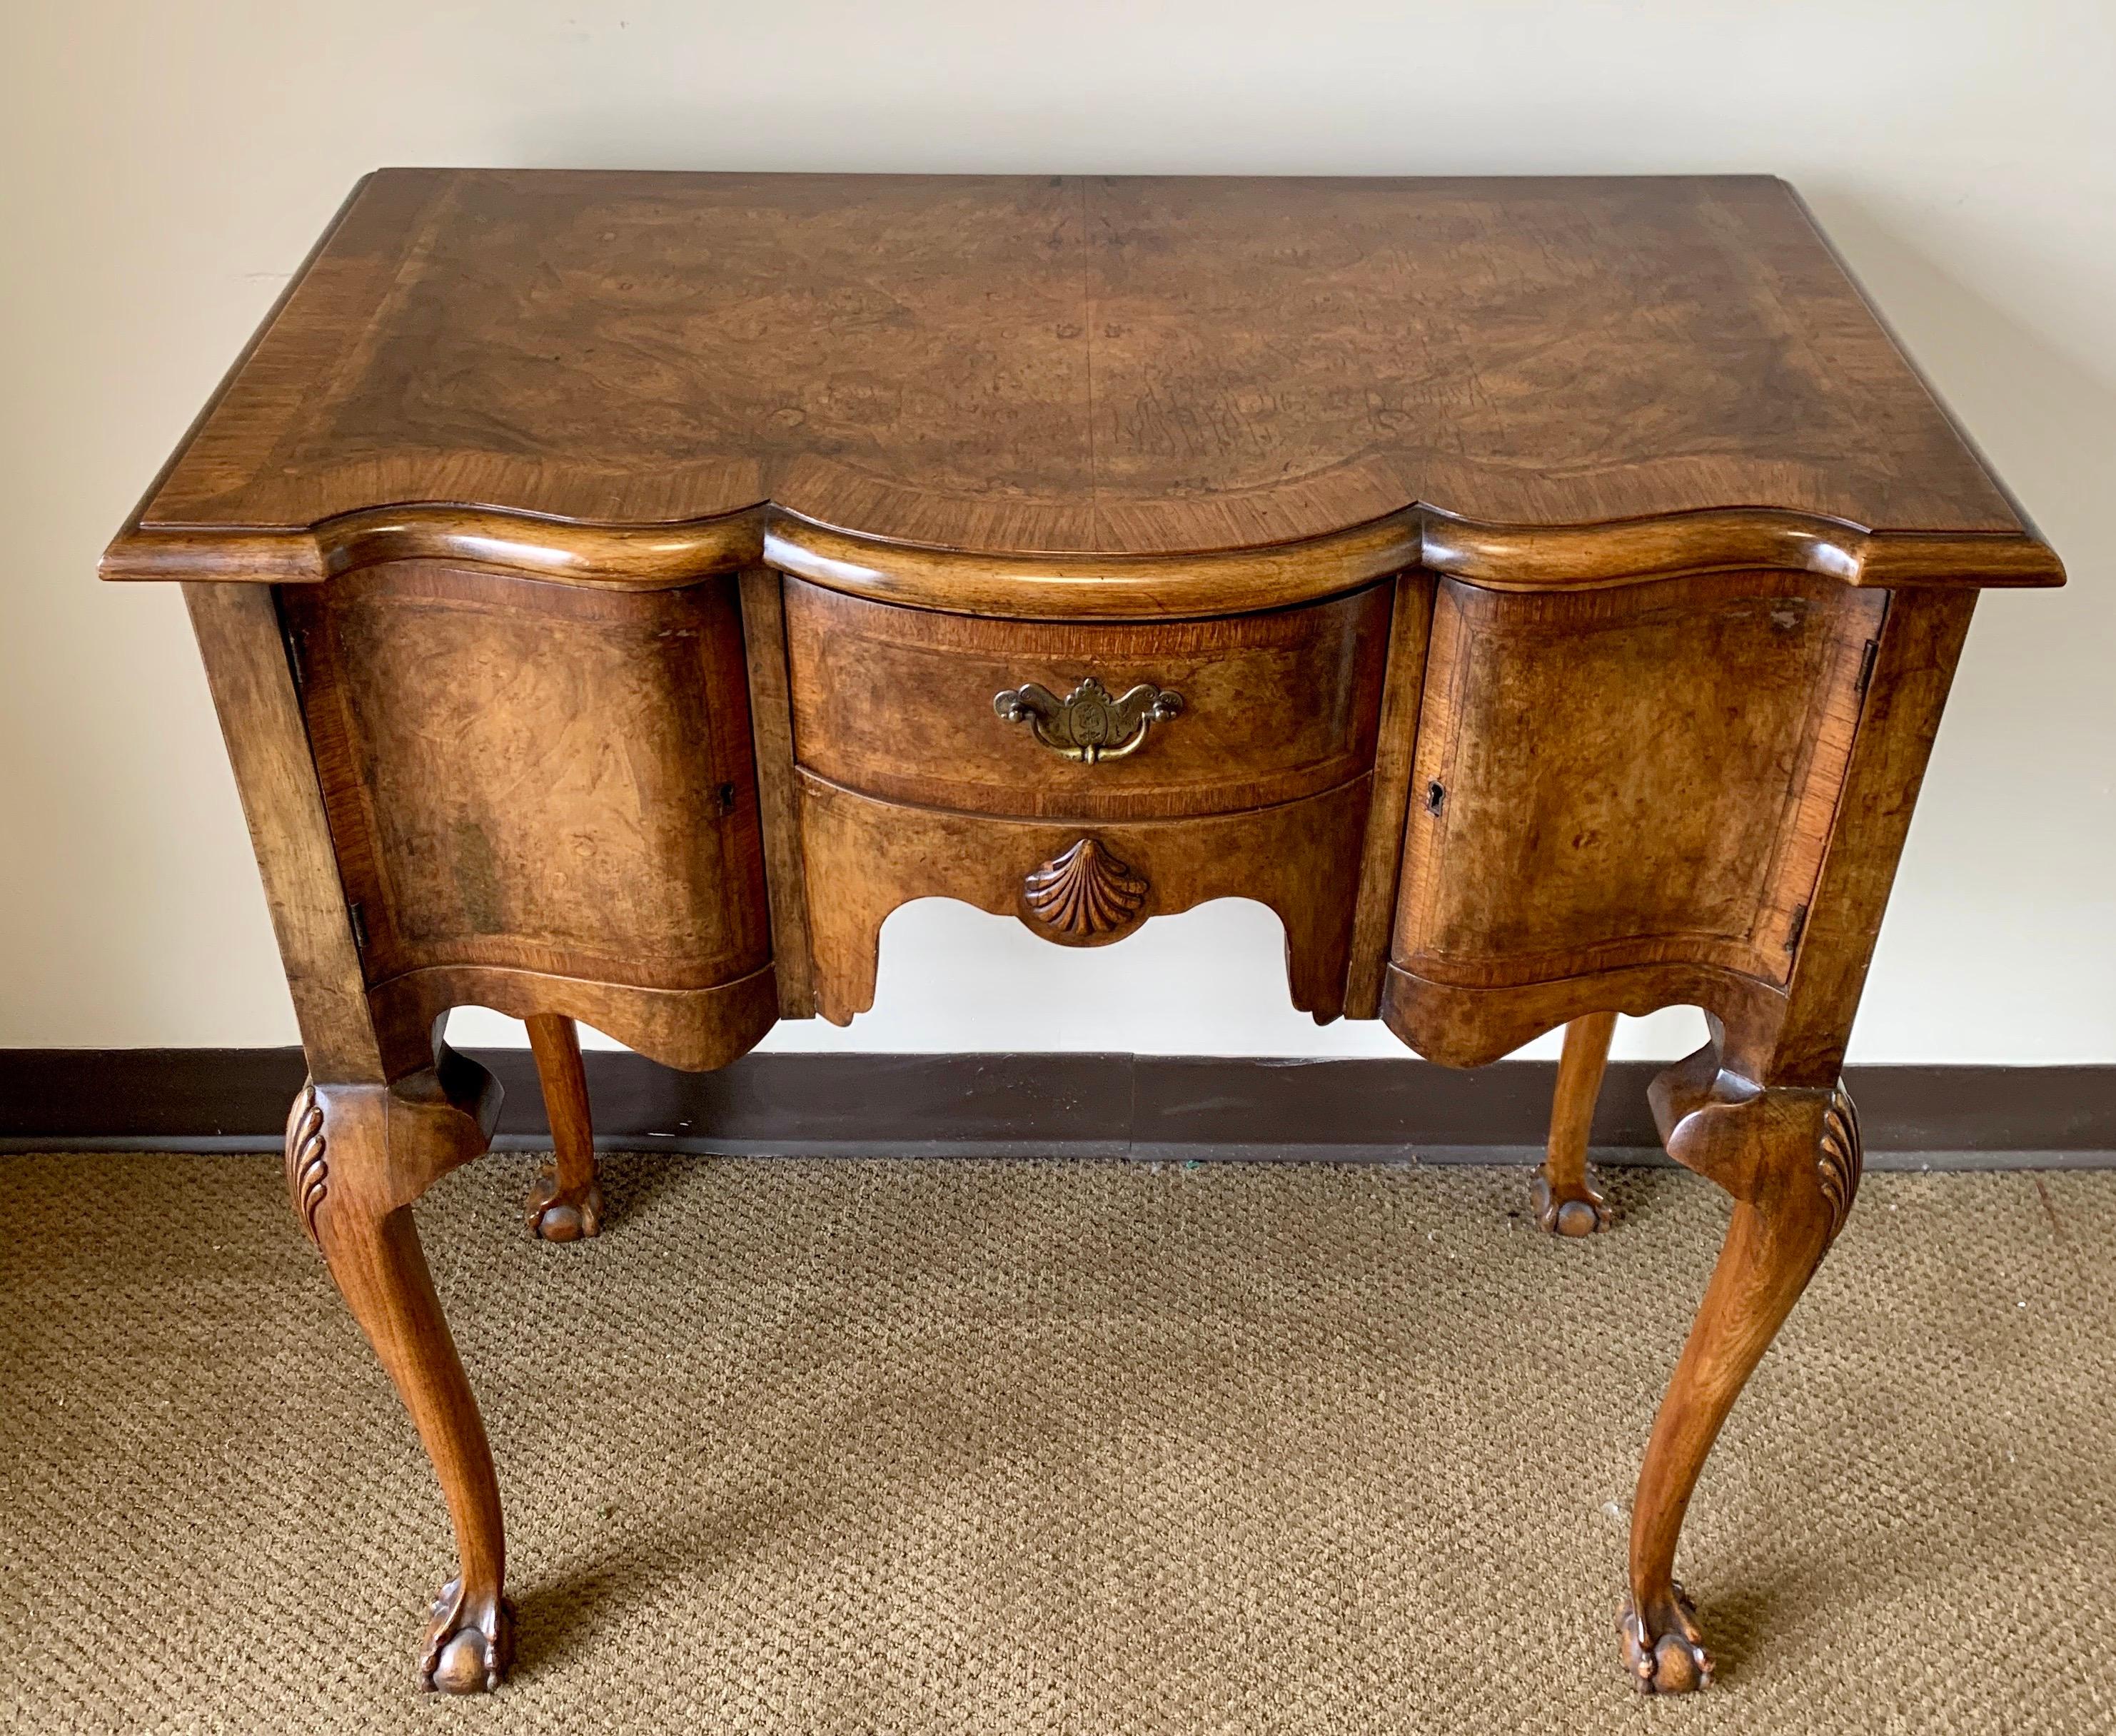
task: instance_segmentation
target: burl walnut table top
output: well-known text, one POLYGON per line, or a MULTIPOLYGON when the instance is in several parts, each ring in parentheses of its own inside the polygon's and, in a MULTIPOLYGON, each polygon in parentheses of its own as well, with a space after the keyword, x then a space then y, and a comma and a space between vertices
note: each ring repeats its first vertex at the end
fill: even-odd
POLYGON ((1488 526, 1584 526, 1732 508, 1807 516, 1872 530, 1986 537, 2017 581, 2032 533, 1876 319, 1788 186, 1770 177, 1419 180, 872 177, 389 170, 364 181, 140 516, 130 571, 156 577, 156 529, 297 530, 383 504, 448 503, 602 524, 655 526, 769 510, 869 537, 961 551, 1134 555, 1277 546, 1423 507, 1488 526))

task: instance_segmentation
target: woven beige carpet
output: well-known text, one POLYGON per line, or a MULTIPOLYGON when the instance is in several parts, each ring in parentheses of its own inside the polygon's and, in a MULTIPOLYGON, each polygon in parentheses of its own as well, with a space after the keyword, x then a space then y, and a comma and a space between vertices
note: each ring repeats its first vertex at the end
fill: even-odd
POLYGON ((521 1651, 514 1680, 492 1702, 421 1699, 409 1683, 420 1608, 450 1564, 444 1518, 410 1428, 285 1206, 275 1161, 252 1157, 0 1158, 0 1728, 27 1731, 693 1731, 882 1736, 1412 1732, 2092 1732, 2116 1727, 2116 1174, 1871 1177, 1847 1233, 1735 1416, 1691 1515, 1682 1565, 1723 1667, 1702 1700, 1640 1702, 1618 1669, 1613 1624, 1630 1486, 1652 1413, 1725 1221, 1714 1191, 1674 1171, 1619 1176, 1620 1232, 1584 1245, 1552 1242, 1520 1217, 1524 1171, 610 1160, 614 1229, 586 1246, 533 1245, 517 1212, 531 1160, 495 1157, 444 1183, 421 1209, 428 1247, 494 1435, 510 1524, 521 1651))

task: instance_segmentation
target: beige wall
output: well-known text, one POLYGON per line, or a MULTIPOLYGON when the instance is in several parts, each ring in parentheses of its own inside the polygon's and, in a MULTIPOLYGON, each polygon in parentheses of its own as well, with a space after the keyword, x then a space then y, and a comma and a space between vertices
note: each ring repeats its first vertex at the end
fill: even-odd
MULTIPOLYGON (((17 0, 1 26, 0 488, 8 543, 0 599, 0 1045, 260 1045, 293 1037, 234 797, 175 595, 95 585, 94 557, 329 214, 361 172, 384 163, 1106 171, 1500 172, 1770 170, 1795 179, 1935 381, 2072 565, 2067 592, 1988 598, 1980 613, 1883 941, 1855 1052, 1863 1060, 2116 1061, 2116 10, 2105 0, 1800 4, 1245 3, 813 3, 224 0, 17 0)), ((1011 921, 926 903, 891 920, 877 1012, 847 1033, 792 1026, 784 1042, 859 1048, 1059 1046, 1286 1054, 1392 1053, 1378 1026, 1316 1028, 1285 1008, 1274 918, 1231 903, 1156 924, 1123 948, 1083 954, 1041 945, 1011 921)), ((1632 1053, 1673 1053, 1695 1017, 1678 1013, 1626 1033, 1632 1053)), ((506 1029, 481 1014, 458 1024, 473 1039, 506 1029)))

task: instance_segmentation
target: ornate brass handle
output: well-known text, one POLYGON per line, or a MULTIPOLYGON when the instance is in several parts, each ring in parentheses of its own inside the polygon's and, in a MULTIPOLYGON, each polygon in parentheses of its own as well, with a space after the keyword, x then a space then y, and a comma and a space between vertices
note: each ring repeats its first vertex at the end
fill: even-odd
POLYGON ((1180 714, 1184 704, 1180 694, 1146 683, 1136 685, 1120 697, 1114 697, 1098 679, 1089 676, 1062 700, 1041 685, 1030 683, 998 693, 992 702, 996 714, 1006 722, 1029 723, 1037 740, 1072 760, 1089 765, 1129 755, 1143 745, 1153 723, 1167 721, 1180 714))

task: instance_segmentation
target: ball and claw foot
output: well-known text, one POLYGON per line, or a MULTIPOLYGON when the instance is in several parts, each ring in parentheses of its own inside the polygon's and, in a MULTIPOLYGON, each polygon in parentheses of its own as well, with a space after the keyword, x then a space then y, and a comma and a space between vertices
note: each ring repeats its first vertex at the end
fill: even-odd
POLYGON ((475 1600, 467 1599, 458 1578, 446 1583, 433 1607, 421 1649, 421 1688, 455 1695, 495 1691, 506 1674, 513 1658, 514 1610, 504 1596, 491 1596, 475 1600))
POLYGON ((1584 1238, 1608 1228, 1613 1221, 1613 1213, 1601 1195, 1586 1183, 1580 1183, 1576 1192, 1554 1192, 1547 1177, 1539 1173, 1531 1187, 1531 1205, 1539 1224, 1548 1233, 1570 1238, 1584 1238))
POLYGON ((1658 1610, 1649 1612, 1656 1618, 1649 1625, 1627 1598, 1619 1623, 1626 1669, 1640 1693, 1666 1694, 1696 1692, 1711 1685, 1714 1668, 1690 1602, 1677 1584, 1658 1610))
POLYGON ((568 1242, 596 1236, 599 1231, 602 1200, 598 1183, 591 1179, 584 1188, 569 1192, 561 1187, 554 1170, 545 1170, 532 1189, 527 1201, 527 1222, 531 1235, 545 1241, 568 1242))

